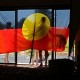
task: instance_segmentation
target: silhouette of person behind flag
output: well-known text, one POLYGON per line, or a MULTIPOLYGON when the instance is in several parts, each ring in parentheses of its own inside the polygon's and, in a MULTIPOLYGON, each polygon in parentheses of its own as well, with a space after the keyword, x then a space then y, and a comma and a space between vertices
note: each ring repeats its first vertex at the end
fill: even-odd
MULTIPOLYGON (((47 27, 49 25, 46 25, 46 17, 41 17, 41 24, 39 25, 39 29, 37 30, 41 30, 43 27, 47 27)), ((39 50, 39 54, 40 62, 40 66, 38 67, 42 67, 43 66, 42 59, 42 50, 39 50)), ((49 55, 47 50, 45 50, 45 67, 47 67, 47 60, 49 55)), ((42 33, 41 32, 41 34, 42 34, 42 33)))

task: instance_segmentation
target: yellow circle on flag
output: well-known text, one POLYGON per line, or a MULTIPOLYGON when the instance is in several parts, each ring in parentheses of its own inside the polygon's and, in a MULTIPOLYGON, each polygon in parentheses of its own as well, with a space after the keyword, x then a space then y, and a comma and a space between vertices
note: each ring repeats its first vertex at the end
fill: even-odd
POLYGON ((42 37, 46 36, 50 27, 50 22, 47 16, 41 13, 35 13, 31 15, 26 18, 23 24, 22 29, 22 33, 24 37, 28 40, 33 40, 33 36, 34 36, 34 40, 38 40, 44 38, 42 37), (41 23, 41 19, 42 17, 46 17, 44 18, 46 19, 44 24, 41 23))

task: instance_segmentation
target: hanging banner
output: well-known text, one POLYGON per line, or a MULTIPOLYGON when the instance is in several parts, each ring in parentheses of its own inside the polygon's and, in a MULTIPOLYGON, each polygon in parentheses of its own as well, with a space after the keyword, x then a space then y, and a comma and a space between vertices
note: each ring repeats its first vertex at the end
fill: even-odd
POLYGON ((67 40, 69 33, 69 29, 67 28, 60 28, 50 27, 50 21, 46 15, 40 13, 37 13, 33 14, 27 17, 24 22, 22 28, 14 29, 6 29, 0 30, 0 54, 13 52, 17 52, 29 49, 31 49, 44 50, 58 51, 60 52, 65 50, 65 46, 67 42, 67 40))

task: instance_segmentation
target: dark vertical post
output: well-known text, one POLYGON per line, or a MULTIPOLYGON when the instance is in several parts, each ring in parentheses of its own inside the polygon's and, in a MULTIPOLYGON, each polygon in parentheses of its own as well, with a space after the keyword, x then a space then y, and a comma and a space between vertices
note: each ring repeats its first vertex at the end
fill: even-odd
MULTIPOLYGON (((54 30, 54 34, 56 35, 56 10, 53 11, 55 11, 54 14, 55 16, 54 21, 54 25, 55 29, 54 30)), ((56 36, 54 37, 55 49, 56 47, 56 36)), ((56 60, 56 51, 54 51, 55 58, 56 60)))
MULTIPOLYGON (((33 51, 34 41, 35 32, 35 28, 36 18, 36 14, 35 16, 34 27, 33 33, 32 44, 31 52, 30 61, 29 63, 31 63, 32 55, 33 55, 33 51)), ((36 12, 35 11, 35 13, 36 13, 36 12)))
POLYGON ((32 56, 33 54, 33 50, 34 42, 35 30, 35 22, 34 24, 34 28, 32 41, 32 46, 31 51, 30 62, 31 63, 32 56))
MULTIPOLYGON (((54 27, 54 9, 52 9, 52 27, 54 27)), ((54 51, 52 51, 52 55, 51 56, 52 60, 54 60, 54 51)), ((53 44, 52 43, 52 45, 53 45, 53 44)))
POLYGON ((15 65, 17 65, 17 50, 16 52, 17 46, 17 33, 16 29, 17 29, 18 24, 17 20, 18 22, 18 17, 17 10, 15 10, 15 33, 14 38, 14 42, 15 52, 16 50, 15 55, 15 65))
POLYGON ((68 27, 69 29, 69 47, 68 54, 69 52, 68 57, 68 59, 71 53, 71 45, 72 47, 71 42, 71 41, 70 37, 71 39, 70 34, 70 30, 72 17, 72 9, 70 9, 70 19, 68 27))

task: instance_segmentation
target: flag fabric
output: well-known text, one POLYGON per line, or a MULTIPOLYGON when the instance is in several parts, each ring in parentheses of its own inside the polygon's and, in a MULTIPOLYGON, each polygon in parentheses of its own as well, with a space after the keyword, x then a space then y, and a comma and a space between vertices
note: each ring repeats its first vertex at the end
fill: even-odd
POLYGON ((32 41, 33 40, 28 40, 24 37, 22 33, 22 29, 18 28, 20 29, 6 29, 0 30, 0 54, 13 52, 17 52, 29 49, 32 49, 33 46, 33 49, 42 50, 46 50, 57 51, 61 52, 59 51, 64 51, 65 49, 65 47, 69 33, 69 29, 67 28, 58 28, 50 27, 50 28, 47 34, 42 38, 41 39, 32 41))
POLYGON ((69 34, 67 33, 69 33, 69 29, 67 28, 62 28, 64 29, 60 28, 52 28, 54 27, 50 28, 48 34, 43 38, 39 40, 34 41, 34 48, 40 50, 47 50, 56 51, 60 52, 65 50, 66 42, 67 44, 67 39, 69 34))

